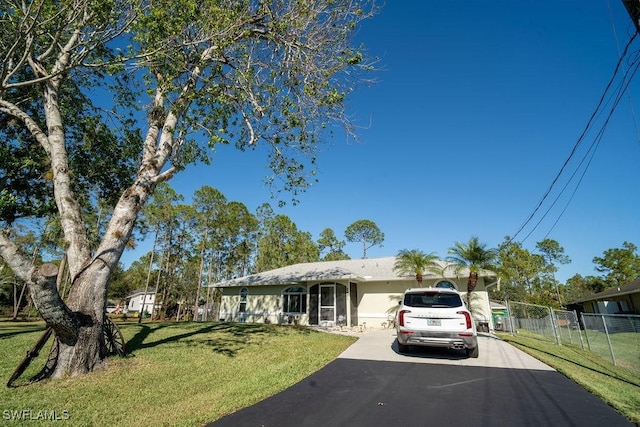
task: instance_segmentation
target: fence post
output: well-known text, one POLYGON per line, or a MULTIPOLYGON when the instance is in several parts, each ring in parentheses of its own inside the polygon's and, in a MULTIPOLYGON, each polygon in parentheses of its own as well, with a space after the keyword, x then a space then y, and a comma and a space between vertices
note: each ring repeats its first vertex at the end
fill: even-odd
POLYGON ((569 342, 572 344, 573 344, 573 339, 571 327, 572 327, 572 320, 574 319, 566 319, 566 326, 569 338, 569 342))
MULTIPOLYGON (((573 312, 574 318, 577 324, 577 332, 579 337, 582 350, 584 350, 584 345, 582 335, 582 330, 580 327, 580 322, 578 318, 577 312, 575 309, 573 312)), ((583 321, 584 323, 584 318, 583 321)))
POLYGON ((591 351, 591 345, 590 343, 588 330, 585 319, 585 314, 583 313, 581 313, 582 322, 584 327, 585 332, 585 336, 587 340, 588 350, 591 351))
POLYGON ((556 344, 561 345, 561 340, 559 336, 559 333, 557 323, 557 318, 556 318, 554 310, 550 307, 548 307, 549 312, 550 314, 550 318, 552 330, 556 343, 556 344))
POLYGON ((507 307, 507 312, 508 316, 507 316, 509 323, 509 327, 510 333, 513 337, 515 330, 513 319, 513 313, 508 299, 505 300, 505 304, 507 307))
POLYGON ((612 358, 613 364, 617 366, 614 352, 612 346, 606 322, 604 315, 601 315, 607 340, 611 354, 612 358))

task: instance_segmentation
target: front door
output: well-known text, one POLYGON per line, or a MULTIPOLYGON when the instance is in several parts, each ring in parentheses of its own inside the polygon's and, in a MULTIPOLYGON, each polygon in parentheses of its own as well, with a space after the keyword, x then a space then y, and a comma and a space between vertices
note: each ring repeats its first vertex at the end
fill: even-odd
POLYGON ((311 286, 309 290, 308 321, 310 325, 321 325, 325 322, 330 322, 331 325, 339 324, 345 326, 347 318, 347 294, 348 290, 345 286, 338 283, 323 283, 311 286))
POLYGON ((336 318, 335 317, 335 287, 334 283, 329 285, 320 285, 320 302, 319 306, 320 316, 320 320, 321 324, 324 321, 335 322, 336 318))

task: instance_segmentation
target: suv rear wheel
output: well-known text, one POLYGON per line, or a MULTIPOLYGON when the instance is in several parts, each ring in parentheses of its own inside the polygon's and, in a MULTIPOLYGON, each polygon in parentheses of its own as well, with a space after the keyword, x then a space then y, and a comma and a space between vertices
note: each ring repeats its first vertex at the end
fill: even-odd
POLYGON ((409 351, 409 346, 407 345, 401 344, 398 340, 397 343, 399 353, 408 353, 409 351))
POLYGON ((480 357, 479 356, 479 348, 477 347, 473 347, 475 348, 467 348, 466 351, 467 357, 476 358, 480 357))

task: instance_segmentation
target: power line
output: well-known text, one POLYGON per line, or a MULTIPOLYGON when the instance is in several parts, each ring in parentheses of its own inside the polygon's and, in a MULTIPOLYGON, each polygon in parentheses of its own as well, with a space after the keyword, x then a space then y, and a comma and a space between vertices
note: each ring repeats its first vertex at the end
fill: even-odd
MULTIPOLYGON (((629 0, 625 2, 625 6, 627 9, 633 22, 636 27, 636 31, 638 31, 638 18, 633 16, 638 15, 639 8, 637 0, 629 0), (635 8, 630 4, 634 1, 636 2, 635 8)), ((632 99, 631 93, 627 91, 630 111, 636 138, 636 141, 640 148, 640 131, 639 131, 635 113, 634 105, 632 99)), ((608 0, 607 3, 610 17, 610 21, 614 38, 616 43, 617 50, 619 57, 621 54, 620 49, 620 45, 614 21, 613 14, 611 7, 610 1, 608 0)))
POLYGON ((589 159, 570 197, 560 214, 550 229, 545 236, 545 238, 549 235, 568 207, 583 179, 594 157, 598 147, 604 135, 605 131, 612 116, 623 97, 635 75, 640 67, 640 62, 636 59, 630 64, 630 68, 635 67, 629 77, 629 68, 625 73, 622 81, 619 86, 617 94, 612 106, 606 118, 594 140, 591 144, 571 176, 567 181, 562 189, 552 203, 543 216, 522 241, 523 242, 529 237, 556 204, 560 197, 565 191, 580 169, 585 162, 588 156, 589 159))
MULTIPOLYGON (((509 241, 513 241, 533 219, 558 182, 565 169, 577 151, 584 138, 591 127, 595 117, 599 115, 602 106, 613 83, 617 76, 623 61, 626 56, 631 45, 638 33, 637 30, 630 38, 624 49, 623 53, 619 58, 615 67, 613 73, 585 127, 573 147, 569 155, 563 164, 559 171, 546 191, 531 213, 509 241)), ((619 98, 611 110, 606 120, 605 127, 609 120, 619 101, 619 98)), ((534 231, 532 230, 527 237, 534 231)), ((627 84, 624 90, 626 91, 627 84)), ((534 228, 538 226, 539 222, 534 228)), ((628 73, 627 71, 625 78, 628 73)))

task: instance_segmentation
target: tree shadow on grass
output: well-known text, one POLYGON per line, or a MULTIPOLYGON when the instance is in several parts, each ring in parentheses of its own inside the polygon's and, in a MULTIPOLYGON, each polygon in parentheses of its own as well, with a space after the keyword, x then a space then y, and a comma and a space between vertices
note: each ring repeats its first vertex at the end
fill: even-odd
POLYGON ((283 327, 277 325, 251 324, 226 322, 206 324, 166 323, 149 325, 141 324, 140 329, 127 343, 127 352, 132 353, 138 350, 157 347, 156 346, 180 343, 186 347, 193 346, 206 346, 211 348, 214 352, 232 357, 236 355, 239 350, 247 345, 258 337, 279 335, 283 333, 283 327), (183 332, 153 341, 150 340, 154 332, 173 327, 183 332), (211 337, 209 333, 216 333, 216 337, 211 337), (184 329, 192 329, 187 331, 184 329))
POLYGON ((617 380, 627 383, 631 385, 640 387, 640 383, 621 376, 603 367, 600 369, 595 368, 592 366, 587 366, 574 360, 569 359, 565 357, 560 356, 551 352, 543 350, 532 345, 528 345, 520 342, 514 342, 506 341, 510 344, 523 349, 528 349, 531 351, 542 353, 557 359, 559 359, 584 369, 614 378, 617 380))
POLYGON ((44 323, 40 325, 11 326, 11 328, 6 330, 0 330, 0 339, 3 339, 23 334, 35 332, 40 332, 45 331, 47 327, 44 323))

